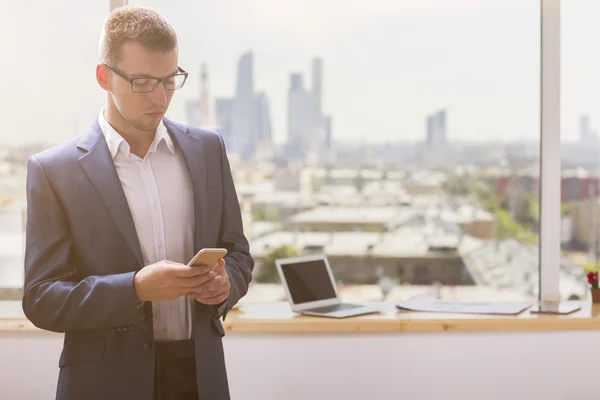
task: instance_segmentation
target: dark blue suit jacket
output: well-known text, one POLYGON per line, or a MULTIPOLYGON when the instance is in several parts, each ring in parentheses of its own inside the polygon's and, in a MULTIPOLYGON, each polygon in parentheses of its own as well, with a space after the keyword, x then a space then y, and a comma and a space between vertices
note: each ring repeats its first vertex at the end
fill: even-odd
MULTIPOLYGON (((25 274, 23 308, 28 319, 41 329, 65 333, 64 345, 59 363, 60 371, 57 390, 57 399, 153 399, 154 358, 151 301, 144 305, 144 318, 137 308, 133 288, 133 274, 143 267, 142 255, 130 209, 98 122, 85 134, 30 158, 28 163, 25 274)), ((249 252, 249 245, 243 233, 240 209, 223 141, 217 134, 187 127, 165 119, 165 125, 186 159, 194 190, 195 214, 195 250, 210 247, 227 247, 226 268, 232 285, 226 313, 246 294, 254 264, 249 252)), ((202 399, 228 399, 229 392, 222 345, 223 327, 213 307, 195 303, 193 323, 197 369, 198 390, 202 399)))

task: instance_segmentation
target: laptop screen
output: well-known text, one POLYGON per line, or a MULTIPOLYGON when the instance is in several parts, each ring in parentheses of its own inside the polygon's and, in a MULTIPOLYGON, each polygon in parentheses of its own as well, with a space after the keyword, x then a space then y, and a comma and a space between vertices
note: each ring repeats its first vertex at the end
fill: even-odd
POLYGON ((325 261, 323 260, 314 260, 310 261, 293 262, 281 264, 281 268, 286 280, 288 288, 294 304, 298 304, 334 298, 336 297, 335 290, 332 284, 325 261))

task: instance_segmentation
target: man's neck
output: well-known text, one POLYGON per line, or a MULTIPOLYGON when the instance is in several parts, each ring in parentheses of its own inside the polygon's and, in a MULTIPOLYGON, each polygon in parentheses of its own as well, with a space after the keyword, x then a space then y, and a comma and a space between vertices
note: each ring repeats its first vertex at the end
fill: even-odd
POLYGON ((107 105, 104 110, 104 117, 108 123, 112 126, 115 131, 120 134, 129 145, 131 153, 132 153, 143 159, 145 156, 155 136, 156 132, 143 131, 135 128, 125 120, 122 117, 114 108, 107 105))

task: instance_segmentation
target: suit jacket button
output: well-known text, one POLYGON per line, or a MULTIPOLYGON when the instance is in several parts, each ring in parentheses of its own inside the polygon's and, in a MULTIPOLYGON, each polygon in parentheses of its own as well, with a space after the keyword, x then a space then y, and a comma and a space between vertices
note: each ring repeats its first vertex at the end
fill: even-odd
POLYGON ((148 343, 144 343, 144 350, 149 351, 150 351, 151 347, 152 347, 150 343, 146 342, 148 343))

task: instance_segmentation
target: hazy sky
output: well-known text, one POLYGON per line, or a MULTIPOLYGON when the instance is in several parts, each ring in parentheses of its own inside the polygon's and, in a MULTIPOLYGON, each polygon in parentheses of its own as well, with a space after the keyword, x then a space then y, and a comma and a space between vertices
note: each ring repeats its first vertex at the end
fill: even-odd
MULTIPOLYGON (((304 72, 306 86, 310 85, 311 59, 316 56, 324 59, 323 108, 333 119, 334 139, 378 141, 412 140, 425 138, 425 116, 441 108, 447 108, 449 138, 458 140, 515 139, 537 140, 539 133, 540 0, 297 0, 133 0, 129 3, 152 6, 165 15, 177 30, 180 42, 180 65, 191 73, 187 86, 176 94, 168 116, 185 122, 184 101, 199 94, 199 66, 203 61, 209 65, 211 98, 233 96, 239 55, 250 49, 255 53, 255 87, 266 92, 270 98, 275 137, 279 143, 286 138, 287 94, 290 72, 304 72)), ((0 132, 0 143, 13 144, 43 140, 62 141, 89 127, 105 99, 94 78, 99 30, 108 11, 108 1, 56 0, 30 0, 26 2, 10 1, 1 7, 0 44, 5 54, 0 65, 2 96, 0 100, 3 128, 0 132)), ((600 2, 596 0, 565 0, 563 6, 563 105, 562 119, 563 139, 577 139, 580 114, 590 114, 594 128, 600 129, 600 62, 597 43, 600 36, 600 2)))

